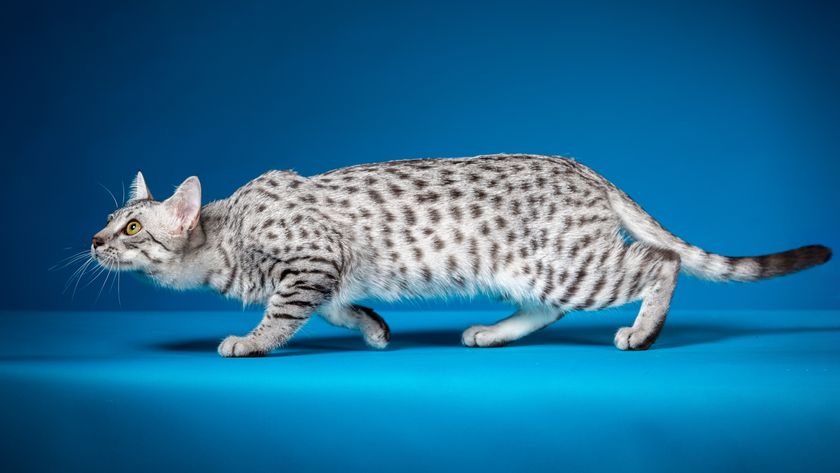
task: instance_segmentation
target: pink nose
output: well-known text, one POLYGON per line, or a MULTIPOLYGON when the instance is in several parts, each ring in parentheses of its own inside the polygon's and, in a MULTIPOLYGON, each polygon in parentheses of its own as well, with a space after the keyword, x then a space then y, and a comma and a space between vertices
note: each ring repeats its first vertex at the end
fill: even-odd
POLYGON ((94 236, 92 239, 92 245, 94 249, 105 244, 104 240, 100 237, 94 236))

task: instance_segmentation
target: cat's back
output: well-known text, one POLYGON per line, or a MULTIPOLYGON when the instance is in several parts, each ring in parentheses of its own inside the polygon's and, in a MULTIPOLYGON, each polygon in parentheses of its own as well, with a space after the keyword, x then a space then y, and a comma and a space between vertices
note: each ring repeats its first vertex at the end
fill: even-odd
POLYGON ((518 155, 490 155, 465 158, 442 158, 390 161, 345 167, 307 178, 290 171, 269 171, 239 188, 227 201, 228 212, 233 216, 262 221, 279 216, 304 218, 308 216, 349 220, 370 220, 375 214, 387 223, 401 218, 411 225, 418 219, 417 212, 422 212, 434 225, 446 214, 457 223, 467 216, 474 219, 490 215, 526 222, 573 213, 607 209, 605 181, 593 171, 571 159, 560 156, 518 155))
MULTIPOLYGON (((377 178, 393 183, 402 180, 421 190, 431 186, 444 186, 468 183, 483 183, 492 189, 508 180, 514 180, 549 173, 576 173, 580 165, 573 160, 565 157, 518 154, 497 154, 471 157, 410 159, 363 164, 336 169, 312 177, 313 182, 324 184, 334 184, 349 183, 361 180, 371 186, 376 185, 377 178)), ((400 193, 394 197, 401 197, 400 193)))
POLYGON ((311 177, 308 184, 313 194, 297 197, 319 202, 329 209, 336 209, 343 215, 365 219, 370 214, 379 212, 387 223, 396 220, 398 212, 410 224, 413 220, 411 215, 422 211, 434 225, 446 215, 457 222, 464 217, 476 218, 491 216, 528 221, 554 217, 560 214, 606 206, 604 180, 588 168, 568 158, 536 155, 487 155, 467 158, 441 158, 392 161, 347 167, 311 177))

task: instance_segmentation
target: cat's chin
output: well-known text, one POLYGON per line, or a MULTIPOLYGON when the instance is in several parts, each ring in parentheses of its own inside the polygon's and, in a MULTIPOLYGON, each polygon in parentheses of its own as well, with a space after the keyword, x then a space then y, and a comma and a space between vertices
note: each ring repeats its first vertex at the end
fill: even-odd
POLYGON ((111 269, 118 270, 124 272, 141 272, 143 268, 140 268, 128 262, 119 262, 116 266, 111 269))
POLYGON ((99 265, 109 270, 116 271, 138 271, 141 269, 136 267, 130 262, 125 262, 117 260, 102 258, 94 256, 94 258, 99 265))
POLYGON ((159 284, 155 278, 150 274, 140 269, 134 269, 127 272, 131 275, 137 279, 146 283, 155 285, 159 284))

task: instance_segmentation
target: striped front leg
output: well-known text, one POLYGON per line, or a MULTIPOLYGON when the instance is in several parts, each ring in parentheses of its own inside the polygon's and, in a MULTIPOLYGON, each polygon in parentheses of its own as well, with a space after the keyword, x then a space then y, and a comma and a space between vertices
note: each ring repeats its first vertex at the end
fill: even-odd
POLYGON ((271 296, 262 320, 257 327, 244 337, 230 336, 224 339, 218 348, 218 353, 225 357, 250 357, 263 356, 286 342, 303 326, 324 299, 323 293, 316 291, 290 291, 286 293, 278 293, 271 296))

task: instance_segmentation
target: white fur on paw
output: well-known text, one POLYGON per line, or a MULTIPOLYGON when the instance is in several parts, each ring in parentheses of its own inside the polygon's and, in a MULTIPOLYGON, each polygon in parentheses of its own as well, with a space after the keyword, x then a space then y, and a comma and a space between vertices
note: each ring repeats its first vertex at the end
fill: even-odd
POLYGON ((382 349, 386 348, 390 340, 390 332, 384 330, 377 326, 375 329, 366 330, 363 332, 364 340, 371 348, 382 349))
POLYGON ((264 354, 258 345, 252 340, 246 337, 233 336, 229 336, 221 342, 218 348, 218 353, 224 357, 248 357, 263 356, 264 354))
POLYGON ((646 350, 652 343, 648 341, 648 334, 644 330, 631 327, 622 327, 617 332, 614 340, 615 346, 621 350, 646 350))
POLYGON ((500 347, 510 342, 500 334, 496 328, 492 326, 474 325, 465 330, 462 335, 462 344, 468 347, 500 347))

